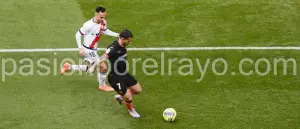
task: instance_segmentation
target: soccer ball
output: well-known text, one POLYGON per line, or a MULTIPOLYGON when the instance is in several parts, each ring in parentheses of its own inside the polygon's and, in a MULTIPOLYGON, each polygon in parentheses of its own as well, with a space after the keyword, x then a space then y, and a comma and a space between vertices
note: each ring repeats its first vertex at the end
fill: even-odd
POLYGON ((175 121, 176 115, 177 114, 175 110, 172 108, 168 108, 166 109, 165 109, 163 113, 163 117, 166 121, 170 122, 175 121))

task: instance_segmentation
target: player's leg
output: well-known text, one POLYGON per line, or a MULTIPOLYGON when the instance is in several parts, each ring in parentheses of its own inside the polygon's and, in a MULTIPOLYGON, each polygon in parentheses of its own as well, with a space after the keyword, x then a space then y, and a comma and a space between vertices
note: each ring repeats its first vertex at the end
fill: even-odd
POLYGON ((127 108, 130 115, 136 118, 139 118, 140 116, 135 110, 133 107, 132 96, 129 90, 126 86, 124 82, 121 77, 114 75, 109 75, 108 77, 108 81, 110 84, 119 95, 115 95, 114 99, 115 98, 120 103, 121 103, 120 101, 124 100, 124 103, 126 107, 127 108))
MULTIPOLYGON (((125 103, 126 105, 126 100, 130 101, 131 99, 131 103, 133 98, 132 97, 136 94, 137 94, 141 93, 142 89, 139 83, 136 84, 136 85, 128 87, 126 94, 123 96, 119 95, 115 95, 114 99, 117 100, 120 105, 121 105, 123 101, 123 97, 125 99, 125 103)), ((130 107, 133 105, 127 105, 130 107)))
MULTIPOLYGON (((135 78, 129 74, 126 74, 126 75, 122 77, 127 90, 126 93, 128 93, 133 97, 135 94, 139 94, 142 90, 141 85, 137 82, 135 78)), ((121 101, 120 97, 121 98, 120 94, 119 96, 115 96, 115 100, 119 100, 117 101, 121 104, 120 100, 121 101)), ((123 91, 120 93, 124 93, 123 91)), ((116 92, 118 90, 117 88, 116 92)))
POLYGON ((61 70, 60 74, 63 74, 68 71, 72 70, 77 71, 82 71, 86 72, 88 70, 88 66, 86 65, 79 65, 73 64, 73 65, 69 63, 64 63, 64 65, 62 69, 61 70))
MULTIPOLYGON (((122 94, 119 93, 122 98, 124 101, 124 103, 126 107, 127 108, 129 113, 132 117, 139 118, 140 116, 136 111, 133 106, 133 99, 129 89, 127 89, 126 92, 124 91, 122 92, 125 92, 125 95, 124 93, 122 94)), ((116 97, 114 98, 119 98, 117 97, 116 97)), ((116 96, 118 96, 117 94, 116 96)))
POLYGON ((134 84, 136 85, 130 86, 129 85, 128 89, 133 97, 134 94, 138 94, 142 92, 142 88, 140 84, 138 83, 134 84))
POLYGON ((129 113, 134 117, 140 117, 140 116, 135 110, 132 105, 133 105, 132 100, 133 102, 133 96, 134 94, 138 94, 141 93, 142 89, 140 85, 134 77, 128 73, 124 77, 124 83, 127 89, 127 91, 125 95, 123 96, 124 102, 124 103, 129 110, 129 113), (130 110, 131 109, 133 110, 130 110))
POLYGON ((102 62, 101 64, 100 62, 100 69, 98 73, 98 74, 99 88, 101 86, 105 86, 106 84, 106 77, 107 67, 105 63, 106 62, 102 62))
POLYGON ((114 89, 106 85, 106 78, 107 66, 105 62, 102 62, 100 65, 100 69, 97 75, 97 77, 99 84, 99 90, 108 91, 113 91, 114 89))
POLYGON ((131 95, 129 88, 127 91, 122 97, 124 99, 124 103, 126 107, 127 108, 129 113, 132 117, 139 118, 140 116, 133 107, 133 102, 132 93, 131 95))
MULTIPOLYGON (((61 70, 60 74, 64 74, 66 72, 71 70, 78 71, 82 71, 86 72, 88 69, 88 65, 83 65, 75 64, 65 63, 62 69, 61 70)), ((85 48, 83 49, 84 51, 84 57, 83 57, 85 61, 86 61, 90 64, 93 64, 95 61, 97 55, 94 53, 96 53, 95 50, 90 50, 85 48)))
POLYGON ((138 94, 142 92, 142 90, 141 86, 137 81, 132 75, 128 73, 128 74, 125 75, 126 81, 125 80, 126 84, 127 88, 128 87, 129 91, 133 97, 134 94, 138 94))

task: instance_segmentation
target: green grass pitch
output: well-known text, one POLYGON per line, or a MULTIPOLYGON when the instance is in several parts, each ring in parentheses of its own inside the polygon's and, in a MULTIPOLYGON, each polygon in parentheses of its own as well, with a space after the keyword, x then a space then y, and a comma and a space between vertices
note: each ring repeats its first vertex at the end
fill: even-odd
MULTIPOLYGON (((143 129, 171 129, 244 128, 300 128, 300 111, 299 50, 217 50, 216 51, 129 51, 128 59, 130 64, 133 59, 139 58, 143 61, 149 58, 161 60, 161 52, 165 55, 164 63, 173 58, 181 59, 186 58, 192 59, 193 75, 180 76, 177 71, 182 64, 175 61, 171 70, 168 70, 168 66, 158 61, 158 73, 152 76, 144 75, 141 61, 136 63, 135 77, 142 84, 143 93, 134 97, 134 106, 141 115, 140 119, 131 118, 124 107, 113 101, 114 92, 102 92, 97 89, 96 75, 81 74, 77 73, 71 76, 59 76, 60 63, 65 57, 79 61, 78 52, 72 52, 0 53, 1 61, 1 72, 14 70, 10 63, 3 65, 3 60, 10 58, 15 59, 18 67, 17 71, 22 70, 26 72, 32 70, 34 74, 26 76, 15 74, 11 76, 6 76, 3 82, 1 73, 0 92, 0 129, 92 129, 96 128, 105 129, 143 129), (238 73, 239 67, 238 62, 245 57, 255 60, 265 58, 271 61, 271 66, 270 74, 263 76, 254 75, 246 76, 238 73), (202 76, 199 71, 196 60, 200 60, 202 65, 208 59, 216 59, 223 58, 228 62, 228 72, 221 76, 214 75, 211 62, 201 82, 195 81, 202 76), (287 75, 283 75, 283 65, 273 66, 272 61, 276 58, 295 59, 297 68, 296 75, 292 75, 294 70, 288 65, 287 75), (51 59, 47 64, 51 69, 50 75, 40 77, 36 72, 46 70, 37 67, 36 61, 41 58, 51 59), (162 117, 163 110, 169 107, 175 108, 178 115, 175 122, 171 123, 165 122, 162 117), (20 61, 25 58, 31 58, 34 62, 33 68, 19 68, 24 64, 20 61), (164 75, 160 75, 162 67, 165 68, 164 75), (278 71, 278 75, 274 75, 275 69, 278 71), (172 75, 167 74, 172 71, 172 75), (233 76, 232 72, 237 72, 233 76)), ((101 5, 106 6, 108 13, 108 27, 114 31, 120 31, 126 27, 134 32, 134 42, 128 47, 174 47, 239 46, 298 46, 300 42, 300 2, 296 0, 230 0, 226 1, 218 0, 143 0, 38 0, 0 0, 0 49, 27 48, 76 48, 75 33, 84 22, 93 17, 94 8, 101 5)), ((106 47, 114 38, 103 36, 98 47, 106 47)), ((244 65, 245 71, 254 70, 254 65, 244 65)), ((226 66, 218 64, 215 69, 220 72, 226 66)), ((258 69, 266 72, 266 64, 260 64, 258 69)))

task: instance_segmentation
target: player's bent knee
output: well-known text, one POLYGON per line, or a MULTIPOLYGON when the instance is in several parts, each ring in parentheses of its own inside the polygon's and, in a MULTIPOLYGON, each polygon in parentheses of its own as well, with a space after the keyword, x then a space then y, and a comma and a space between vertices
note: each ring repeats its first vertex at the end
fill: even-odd
POLYGON ((131 101, 132 99, 132 97, 130 93, 129 92, 125 92, 127 93, 121 97, 125 100, 131 101))
POLYGON ((138 82, 137 86, 138 87, 136 87, 138 92, 142 92, 142 88, 140 84, 138 82))
POLYGON ((107 67, 104 65, 100 65, 100 69, 105 69, 106 71, 107 67))
POLYGON ((104 69, 100 68, 100 72, 104 72, 103 73, 107 72, 107 69, 104 69))
POLYGON ((142 89, 137 89, 139 90, 136 90, 135 94, 138 94, 142 92, 142 89))
POLYGON ((142 92, 142 88, 136 88, 135 93, 136 94, 138 94, 142 92))
POLYGON ((102 62, 100 65, 100 72, 106 72, 107 71, 107 67, 105 63, 102 62))
POLYGON ((139 83, 138 83, 134 86, 132 86, 131 91, 132 89, 134 93, 137 94, 141 93, 142 91, 142 89, 139 83))

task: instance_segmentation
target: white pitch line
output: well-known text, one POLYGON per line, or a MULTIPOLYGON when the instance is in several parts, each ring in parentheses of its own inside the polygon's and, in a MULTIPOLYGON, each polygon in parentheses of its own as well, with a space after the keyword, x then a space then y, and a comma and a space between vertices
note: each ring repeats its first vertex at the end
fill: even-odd
MULTIPOLYGON (((148 48, 128 48, 129 51, 174 51, 179 50, 183 51, 188 50, 300 50, 300 47, 286 46, 288 47, 273 46, 275 47, 166 47, 148 48)), ((0 53, 4 53, 21 52, 63 52, 74 51, 78 51, 78 48, 45 48, 43 49, 0 49, 0 53)), ((100 48, 97 50, 105 50, 105 48, 100 48)))
POLYGON ((164 51, 181 50, 300 50, 300 47, 167 47, 163 48, 128 48, 128 50, 139 51, 164 51))

